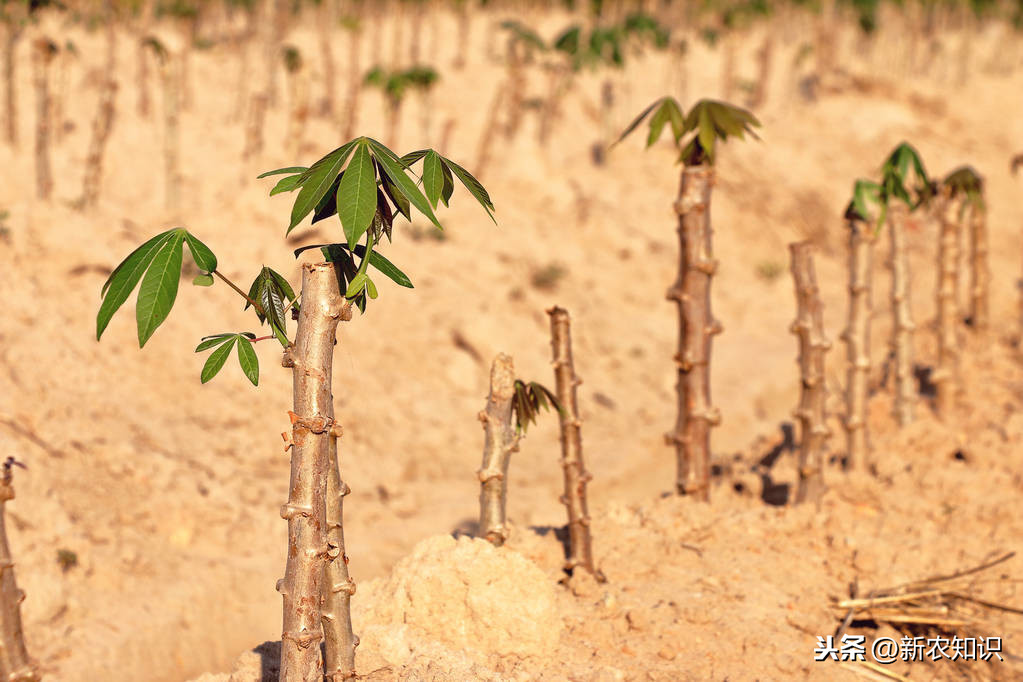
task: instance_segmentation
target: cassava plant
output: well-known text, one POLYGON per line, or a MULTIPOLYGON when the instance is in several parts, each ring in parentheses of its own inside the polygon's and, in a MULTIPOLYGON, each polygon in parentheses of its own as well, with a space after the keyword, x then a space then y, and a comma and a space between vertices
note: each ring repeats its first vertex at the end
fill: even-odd
POLYGON ((743 138, 747 133, 756 137, 753 128, 760 123, 750 112, 723 102, 704 100, 697 102, 685 116, 674 98, 664 97, 646 108, 626 129, 618 141, 625 138, 649 115, 648 147, 658 140, 665 127, 669 126, 683 166, 679 193, 674 205, 678 220, 680 251, 678 278, 667 291, 667 298, 677 304, 679 317, 679 342, 676 356, 678 408, 675 429, 665 438, 676 447, 677 467, 676 492, 709 501, 710 455, 710 429, 720 422, 720 414, 710 401, 710 362, 712 337, 722 331, 722 326, 712 315, 710 301, 711 283, 717 264, 712 251, 710 204, 718 142, 733 137, 743 138))
POLYGON ((17 585, 14 569, 14 563, 6 533, 5 514, 6 503, 15 497, 12 479, 14 466, 27 467, 9 456, 2 466, 3 470, 0 479, 0 679, 16 682, 36 682, 41 679, 36 666, 29 656, 24 640, 20 606, 26 594, 17 585))
POLYGON ((405 95, 411 90, 425 91, 432 87, 438 79, 437 72, 428 66, 416 66, 398 71, 387 71, 378 66, 370 70, 366 75, 364 79, 365 84, 381 88, 386 99, 387 125, 387 139, 392 146, 398 138, 401 110, 405 95))
POLYGON ((962 166, 949 173, 942 183, 949 191, 952 196, 964 200, 960 210, 959 223, 965 222, 969 228, 970 264, 969 315, 970 326, 976 331, 983 332, 989 327, 989 293, 991 276, 988 261, 988 243, 986 221, 987 206, 984 197, 984 180, 971 166, 962 166))
MULTIPOLYGON (((975 171, 968 167, 962 167, 950 173, 940 184, 940 232, 938 262, 939 275, 937 293, 938 358, 933 380, 936 386, 936 409, 941 419, 948 419, 954 414, 958 395, 961 390, 959 371, 960 353, 959 313, 958 309, 959 291, 959 250, 960 236, 967 211, 983 211, 983 181, 975 171)), ((982 238, 983 249, 974 248, 974 258, 980 253, 980 267, 986 272, 986 238, 982 238)), ((974 238, 970 241, 976 246, 978 240, 974 238)))
POLYGON ((36 117, 35 160, 37 196, 41 199, 49 199, 53 188, 53 182, 50 155, 51 116, 49 78, 50 66, 58 51, 56 43, 45 37, 39 37, 34 41, 32 53, 33 77, 36 100, 36 117))
POLYGON ((577 388, 582 382, 575 373, 572 351, 569 314, 567 310, 555 306, 547 311, 551 322, 552 361, 555 377, 555 389, 560 409, 562 466, 564 481, 564 493, 560 500, 566 507, 568 518, 568 555, 565 569, 571 574, 578 566, 596 576, 603 577, 594 564, 586 490, 587 484, 593 476, 586 470, 582 451, 581 428, 577 399, 577 388))
POLYGON ((914 421, 917 390, 914 374, 914 355, 913 332, 915 328, 911 314, 910 275, 905 244, 906 215, 929 203, 932 195, 932 186, 919 153, 908 143, 902 142, 894 149, 882 166, 882 178, 877 190, 876 199, 879 206, 877 230, 886 224, 889 231, 892 267, 891 300, 893 323, 890 352, 894 362, 895 394, 893 413, 899 426, 906 426, 914 421))
MULTIPOLYGON (((98 200, 101 183, 104 153, 113 127, 115 108, 115 100, 118 84, 115 79, 116 67, 116 35, 112 12, 107 2, 107 14, 105 76, 100 88, 100 94, 97 113, 93 121, 91 137, 87 156, 82 195, 77 203, 82 208, 94 206, 98 200)), ((62 126, 59 117, 56 122, 58 131, 62 126)))
POLYGON ((178 210, 180 197, 179 142, 180 84, 180 73, 177 60, 155 36, 150 36, 143 41, 156 58, 161 83, 163 107, 163 145, 165 188, 165 208, 172 212, 178 210))
POLYGON ((503 545, 509 534, 506 520, 507 480, 511 454, 518 450, 520 441, 530 424, 535 422, 541 409, 549 409, 551 404, 560 409, 556 395, 536 382, 527 383, 515 378, 512 358, 504 353, 497 355, 491 367, 490 388, 486 408, 477 415, 484 429, 484 446, 481 468, 476 472, 481 485, 478 535, 497 546, 503 545))
POLYGON ((795 496, 796 503, 810 502, 819 505, 824 491, 823 468, 826 456, 826 444, 831 432, 827 425, 827 395, 825 354, 832 345, 825 335, 823 323, 823 307, 816 279, 811 241, 790 244, 791 270, 795 285, 797 308, 797 317, 790 329, 798 337, 801 392, 799 405, 795 413, 799 423, 799 481, 795 496))
POLYGON ((101 291, 103 298, 97 318, 97 339, 137 285, 136 320, 140 348, 171 313, 181 275, 184 244, 201 273, 192 283, 209 287, 220 279, 253 308, 260 324, 269 325, 269 333, 261 337, 249 331, 220 333, 202 338, 195 352, 211 351, 199 376, 204 384, 220 372, 233 351, 247 380, 258 385, 259 366, 254 344, 275 338, 284 349, 283 366, 293 369, 293 408, 289 413, 292 430, 284 436, 292 455, 289 498, 280 513, 288 522, 288 544, 285 577, 277 584, 284 602, 280 680, 284 682, 307 682, 325 677, 334 681, 355 677, 354 660, 357 639, 352 632, 348 601, 355 588, 348 574, 341 513, 341 498, 349 491, 338 470, 336 441, 342 431, 334 416, 331 389, 333 351, 337 324, 351 317, 352 305, 365 312, 368 301, 378 298, 378 290, 368 270, 370 266, 401 286, 412 287, 410 279, 378 251, 385 237, 391 239, 393 221, 400 215, 410 222, 413 208, 441 228, 433 209, 450 200, 457 178, 493 219, 493 205, 484 187, 459 165, 432 150, 420 150, 400 157, 376 140, 359 136, 307 167, 291 167, 271 171, 259 177, 282 175, 270 194, 297 191, 287 231, 291 232, 311 214, 313 223, 338 215, 344 239, 338 243, 312 245, 299 248, 294 255, 317 247, 326 261, 302 266, 302 285, 298 294, 283 276, 264 265, 246 292, 219 271, 217 258, 210 248, 182 227, 158 234, 130 254, 111 274, 101 291), (287 333, 287 310, 296 310, 298 323, 293 341, 287 333), (320 639, 325 641, 325 672, 320 663, 320 639), (412 166, 422 160, 419 189, 412 166))
POLYGON ((308 99, 308 80, 305 73, 303 57, 294 45, 286 45, 282 50, 282 59, 287 77, 287 85, 289 96, 289 109, 287 129, 285 140, 290 154, 297 155, 302 146, 302 141, 309 112, 308 99))
POLYGON ((867 201, 877 199, 877 184, 869 181, 859 179, 854 186, 853 198, 845 212, 849 236, 849 308, 847 325, 841 336, 847 347, 847 375, 845 412, 843 422, 847 440, 846 468, 864 467, 870 446, 867 424, 867 403, 869 396, 870 350, 870 333, 872 306, 873 247, 876 241, 876 231, 870 223, 867 201))

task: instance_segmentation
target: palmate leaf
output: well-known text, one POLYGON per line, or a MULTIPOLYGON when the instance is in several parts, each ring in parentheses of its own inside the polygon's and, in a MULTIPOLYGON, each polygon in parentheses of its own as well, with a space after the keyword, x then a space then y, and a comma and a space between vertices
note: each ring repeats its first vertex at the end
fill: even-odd
MULTIPOLYGON (((295 292, 284 277, 269 267, 264 266, 254 280, 249 288, 248 297, 260 304, 262 311, 255 310, 261 325, 269 321, 271 330, 283 347, 288 345, 285 309, 287 302, 295 300, 295 292)), ((247 301, 244 310, 249 308, 251 304, 247 301)))
POLYGON ((301 173, 308 170, 308 168, 295 166, 296 167, 288 167, 265 172, 258 176, 257 179, 261 179, 272 176, 286 174, 301 173))
POLYGON ((393 188, 402 195, 437 227, 443 229, 430 206, 429 202, 423 194, 409 178, 406 174, 407 167, 390 150, 380 143, 370 138, 367 138, 371 150, 380 167, 393 184, 393 188))
MULTIPOLYGON (((302 247, 294 251, 296 259, 303 251, 318 247, 323 253, 326 262, 339 262, 346 260, 353 263, 351 254, 353 253, 361 258, 365 253, 365 246, 360 244, 356 246, 353 250, 349 250, 347 244, 316 244, 302 247)), ((370 253, 369 264, 398 285, 407 288, 415 288, 408 276, 382 255, 377 250, 370 253)))
POLYGON ((207 359, 202 369, 200 377, 201 383, 205 384, 220 372, 227 360, 233 348, 237 348, 237 352, 239 364, 244 374, 254 386, 258 385, 259 370, 258 359, 251 342, 256 338, 254 334, 247 332, 241 333, 226 333, 205 337, 197 347, 195 352, 201 352, 212 348, 216 348, 207 359))
POLYGON ((563 408, 555 395, 548 389, 537 382, 526 383, 516 378, 514 385, 514 394, 512 406, 516 421, 516 428, 518 433, 525 433, 529 425, 535 423, 541 409, 548 410, 552 408, 561 414, 563 408))
POLYGON ((492 212, 496 210, 488 193, 481 183, 464 168, 448 158, 440 157, 445 168, 452 172, 469 192, 480 204, 496 226, 496 220, 492 212))
POLYGON ((287 233, 294 229, 304 218, 318 206, 333 184, 352 151, 358 140, 354 140, 338 148, 315 163, 300 176, 299 184, 301 188, 293 206, 291 217, 287 233))
POLYGON ((141 280, 136 308, 136 318, 140 348, 144 346, 155 330, 167 317, 173 305, 179 285, 183 255, 183 245, 187 242, 195 265, 207 274, 216 269, 217 259, 210 249, 183 228, 175 228, 155 236, 134 251, 116 267, 101 289, 102 302, 97 317, 97 341, 101 338, 113 315, 124 303, 141 280))

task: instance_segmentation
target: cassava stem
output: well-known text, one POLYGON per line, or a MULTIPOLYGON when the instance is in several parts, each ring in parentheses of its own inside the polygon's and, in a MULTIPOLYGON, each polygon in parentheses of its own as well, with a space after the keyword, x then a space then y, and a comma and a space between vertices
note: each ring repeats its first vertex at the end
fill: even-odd
MULTIPOLYGON (((349 574, 343 527, 343 498, 352 491, 340 476, 338 440, 341 434, 340 426, 335 424, 329 433, 326 500, 325 507, 328 551, 325 572, 321 610, 321 620, 325 643, 324 672, 327 682, 339 682, 355 677, 355 654, 359 641, 353 632, 350 611, 351 598, 357 588, 349 574)), ((351 306, 346 306, 342 311, 341 320, 349 320, 351 316, 351 306)), ((334 418, 333 405, 331 400, 329 417, 334 418)))
POLYGON ((986 206, 979 200, 970 201, 969 223, 971 240, 970 242, 971 254, 970 316, 972 328, 980 333, 986 331, 989 325, 989 292, 991 275, 988 260, 988 242, 986 218, 986 206))
POLYGON ((571 573, 578 565, 596 576, 586 495, 586 484, 593 478, 585 469, 581 441, 581 421, 579 417, 577 401, 577 388, 582 382, 575 374, 572 353, 570 329, 570 317, 567 310, 555 306, 548 310, 551 323, 551 339, 557 398, 560 405, 561 444, 564 491, 561 501, 566 507, 568 517, 569 549, 565 569, 571 573))
POLYGON ((710 429, 720 423, 720 412, 711 404, 710 387, 710 364, 712 337, 722 331, 722 325, 712 317, 710 301, 711 282, 717 265, 712 253, 712 237, 709 208, 714 172, 710 165, 700 164, 684 167, 679 196, 674 206, 679 218, 680 257, 678 279, 667 291, 667 299, 677 302, 679 317, 679 343, 676 355, 678 408, 675 430, 667 435, 667 442, 676 446, 677 466, 676 490, 679 494, 692 495, 703 501, 709 501, 710 429))
POLYGON ((47 38, 41 36, 33 43, 33 76, 36 99, 36 118, 35 161, 37 196, 44 200, 49 199, 53 188, 53 184, 50 157, 50 116, 49 67, 57 51, 57 45, 47 38))
POLYGON ((512 403, 514 395, 514 370, 512 357, 500 353, 493 362, 490 378, 490 390, 485 411, 480 412, 478 416, 483 426, 485 438, 481 469, 477 473, 481 483, 479 535, 497 546, 502 545, 508 536, 506 520, 507 474, 511 454, 518 449, 519 438, 512 424, 512 403))
POLYGON ((20 605, 26 595, 17 585, 14 569, 14 564, 7 539, 5 521, 5 503, 15 498, 15 494, 12 482, 12 468, 13 460, 9 459, 3 470, 3 474, 0 480, 0 679, 13 682, 37 682, 40 678, 28 654, 24 641, 20 605))
POLYGON ((86 160, 86 170, 83 182, 83 191, 80 203, 83 207, 94 206, 98 199, 102 176, 102 164, 105 149, 113 127, 116 94, 118 85, 114 77, 116 66, 116 37, 113 21, 109 22, 107 32, 106 77, 101 87, 98 110, 92 126, 92 135, 86 160))
POLYGON ((18 145, 18 127, 16 77, 16 48, 23 29, 21 25, 16 24, 16 20, 9 20, 7 24, 3 50, 4 63, 3 68, 4 73, 5 119, 5 134, 8 143, 13 146, 18 145))
POLYGON ((942 200, 938 264, 939 274, 937 294, 938 356, 937 365, 932 378, 936 386, 936 408, 940 418, 948 419, 954 411, 958 389, 959 355, 958 320, 958 262, 960 218, 962 199, 950 196, 946 193, 942 200))
POLYGON ((293 393, 291 470, 288 502, 281 509, 281 516, 288 521, 288 548, 285 575, 276 587, 284 598, 280 679, 289 682, 321 682, 323 673, 320 667, 321 603, 328 551, 326 527, 326 495, 330 438, 334 424, 331 402, 332 363, 336 329, 344 313, 344 302, 333 266, 327 263, 303 265, 302 287, 303 303, 301 307, 295 341, 286 351, 284 364, 293 368, 293 393))
POLYGON ((894 363, 895 391, 893 413, 899 426, 906 426, 914 421, 917 396, 914 375, 914 356, 913 333, 915 328, 911 313, 910 290, 910 276, 905 244, 905 228, 906 210, 900 205, 891 206, 888 217, 892 264, 891 301, 893 320, 891 351, 894 363))
POLYGON ((798 337, 801 384, 801 397, 795 415, 800 425, 799 458, 799 482, 795 496, 795 503, 812 502, 819 505, 825 489, 822 470, 826 454, 826 443, 831 433, 827 425, 825 367, 825 355, 831 344, 824 334, 822 305, 815 274, 812 244, 808 241, 790 244, 792 274, 795 282, 797 317, 790 329, 798 337))
POLYGON ((847 438, 847 468, 863 468, 865 464, 870 445, 867 424, 868 383, 870 368, 870 354, 869 350, 870 332, 872 264, 875 239, 871 226, 864 221, 854 218, 849 220, 849 304, 848 323, 840 338, 846 343, 848 361, 847 378, 846 413, 844 417, 844 426, 847 438))
POLYGON ((179 125, 180 81, 179 66, 174 55, 168 54, 159 59, 159 70, 163 93, 164 123, 163 146, 165 174, 165 205, 168 210, 174 211, 178 209, 180 196, 179 147, 179 125))

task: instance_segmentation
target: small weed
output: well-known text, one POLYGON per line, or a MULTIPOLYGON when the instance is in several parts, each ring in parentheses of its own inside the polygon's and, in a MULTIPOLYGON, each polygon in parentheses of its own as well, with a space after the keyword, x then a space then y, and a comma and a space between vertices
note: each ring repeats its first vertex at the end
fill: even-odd
POLYGON ((556 263, 552 263, 547 265, 533 270, 531 277, 531 283, 535 288, 546 291, 555 289, 560 281, 568 273, 565 267, 556 263))
POLYGON ((784 273, 784 265, 775 261, 762 261, 756 265, 756 272, 757 276, 766 281, 770 282, 775 280, 784 273))
POLYGON ((409 227, 409 234, 412 239, 417 242, 427 239, 438 242, 445 242, 448 238, 446 232, 437 229, 433 227, 425 227, 414 224, 409 227))
POLYGON ((78 558, 76 553, 67 549, 59 549, 57 552, 56 559, 58 564, 63 572, 66 573, 78 565, 78 558))

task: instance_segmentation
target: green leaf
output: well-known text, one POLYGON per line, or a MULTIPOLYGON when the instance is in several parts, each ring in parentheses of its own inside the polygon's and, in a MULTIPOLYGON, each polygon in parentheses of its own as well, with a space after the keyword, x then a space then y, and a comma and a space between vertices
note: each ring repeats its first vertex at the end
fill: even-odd
POLYGON ((353 141, 336 150, 316 163, 303 174, 302 187, 293 206, 291 217, 287 233, 294 229, 320 202, 329 190, 351 152, 355 142, 353 141))
POLYGON ((338 212, 349 246, 353 247, 370 226, 376 207, 376 184, 373 165, 366 144, 361 142, 357 147, 350 163, 340 183, 338 191, 338 212))
POLYGON ((664 100, 664 104, 655 112, 650 121, 649 134, 647 140, 647 147, 651 146, 657 141, 661 134, 665 125, 669 121, 670 113, 666 105, 668 100, 664 100))
POLYGON ((407 167, 414 163, 428 154, 432 150, 418 150, 409 153, 401 157, 400 160, 403 165, 407 167))
POLYGON ((201 270, 207 273, 212 273, 217 267, 217 258, 207 246, 185 230, 184 238, 189 248, 190 252, 197 267, 201 270))
POLYGON ((259 371, 258 358, 253 347, 252 342, 240 337, 237 342, 237 352, 239 363, 244 374, 254 386, 258 386, 259 371))
POLYGON ((284 174, 301 173, 308 170, 306 167, 299 167, 289 167, 268 171, 258 176, 257 179, 262 179, 271 176, 284 174))
POLYGON ((98 341, 113 315, 127 299, 152 261, 155 255, 166 242, 173 238, 175 231, 171 230, 154 237, 136 249, 113 271, 101 290, 103 298, 97 317, 97 339, 98 341))
POLYGON ((439 228, 443 229, 430 206, 429 202, 405 173, 404 168, 393 158, 393 153, 383 145, 373 139, 369 139, 369 144, 374 153, 374 156, 386 174, 394 184, 397 190, 408 199, 411 204, 439 228))
POLYGON ((611 146, 612 147, 619 143, 639 126, 643 119, 660 104, 670 98, 660 98, 643 110, 629 125, 621 135, 611 146))
POLYGON ((283 178, 278 182, 270 192, 269 196, 274 196, 280 193, 293 191, 301 185, 302 175, 298 174, 283 178))
MULTIPOLYGON (((400 286, 408 288, 414 288, 410 279, 387 259, 375 250, 370 253, 369 264, 400 286)), ((360 256, 365 252, 365 248, 360 244, 356 249, 356 253, 360 256)))
POLYGON ((375 285, 371 279, 367 275, 365 282, 367 294, 370 299, 376 299, 378 295, 378 292, 375 285))
POLYGON ((711 121, 708 108, 701 108, 699 115, 698 141, 712 164, 714 160, 715 130, 711 121))
POLYGON ((201 274, 192 279, 192 284, 196 286, 207 287, 214 285, 214 277, 210 274, 201 274))
POLYGON ((492 213, 494 206, 486 190, 479 181, 466 170, 450 159, 444 158, 442 160, 472 195, 483 207, 496 225, 496 220, 492 213))
POLYGON ((144 346, 156 329, 168 316, 175 300, 181 273, 184 229, 176 232, 156 253, 141 283, 136 310, 136 316, 140 348, 144 346))
POLYGON ((238 336, 232 334, 225 343, 215 350, 207 359, 202 369, 200 378, 202 383, 205 384, 217 374, 223 367, 233 347, 238 341, 238 336))
POLYGON ((235 335, 231 333, 223 333, 220 334, 204 337, 194 351, 198 353, 226 342, 235 335))
POLYGON ((446 207, 449 205, 449 200, 453 193, 454 188, 452 172, 445 163, 441 164, 443 178, 443 182, 441 194, 441 199, 446 207))
POLYGON ((397 188, 383 170, 379 163, 375 162, 381 182, 381 186, 387 197, 396 208, 398 212, 411 222, 411 217, 410 202, 397 188))
POLYGON ((365 285, 367 277, 365 273, 357 273, 351 280, 345 292, 345 297, 351 299, 361 292, 365 285))
POLYGON ((346 171, 342 171, 335 179, 333 183, 316 208, 311 222, 313 224, 337 214, 337 196, 341 181, 344 176, 346 171))
POLYGON ((289 301, 295 299, 295 293, 289 282, 280 274, 273 270, 268 268, 269 272, 271 276, 285 296, 289 301))
POLYGON ((438 155, 435 151, 429 150, 425 157, 423 168, 423 186, 427 197, 433 207, 436 208, 444 185, 444 181, 442 168, 442 164, 438 155))

